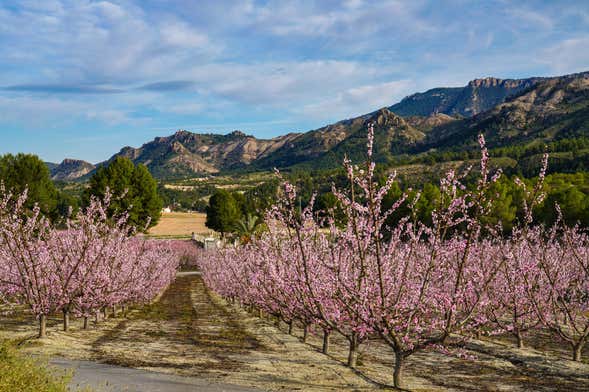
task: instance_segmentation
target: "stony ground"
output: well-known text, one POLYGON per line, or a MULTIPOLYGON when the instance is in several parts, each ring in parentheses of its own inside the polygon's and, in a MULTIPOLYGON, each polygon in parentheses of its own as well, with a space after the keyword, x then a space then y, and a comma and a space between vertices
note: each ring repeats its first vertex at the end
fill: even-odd
MULTIPOLYGON (((308 345, 300 341, 301 329, 295 327, 295 336, 287 335, 285 324, 277 328, 272 320, 262 320, 237 307, 231 306, 206 289, 199 275, 182 274, 154 304, 131 312, 125 317, 110 318, 87 331, 78 328, 79 321, 69 333, 59 331, 59 318, 50 319, 49 336, 43 343, 35 339, 35 325, 27 318, 0 319, 0 337, 19 339, 27 351, 78 360, 87 360, 185 376, 198 377, 209 382, 258 387, 263 390, 339 391, 343 390, 358 391, 384 389, 392 382, 391 371, 394 360, 389 350, 376 340, 363 344, 357 372, 343 366, 346 356, 346 344, 343 338, 334 335, 331 355, 320 354, 320 336, 311 337, 308 345)), ((589 391, 589 363, 576 363, 568 360, 568 348, 551 340, 548 335, 539 332, 530 341, 531 348, 516 350, 508 337, 491 341, 474 341, 467 346, 468 352, 477 356, 477 361, 468 361, 431 352, 417 354, 408 361, 406 372, 407 388, 417 391, 589 391), (546 349, 537 352, 533 347, 546 349)), ((589 358, 589 350, 585 349, 584 355, 589 358)))

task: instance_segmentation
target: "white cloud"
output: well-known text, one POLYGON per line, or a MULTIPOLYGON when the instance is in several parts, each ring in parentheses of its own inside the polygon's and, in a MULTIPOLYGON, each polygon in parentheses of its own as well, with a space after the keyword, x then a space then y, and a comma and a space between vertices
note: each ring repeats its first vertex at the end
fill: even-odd
POLYGON ((101 1, 90 6, 96 8, 100 12, 102 16, 106 17, 107 19, 114 20, 122 18, 126 16, 126 11, 120 6, 107 1, 101 1))
POLYGON ((173 16, 162 17, 145 13, 141 8, 129 2, 117 4, 105 1, 96 2, 73 0, 55 1, 41 9, 32 6, 17 10, 0 7, 0 33, 5 41, 13 44, 0 47, 0 55, 8 55, 14 59, 34 54, 36 62, 52 68, 58 79, 52 82, 111 82, 128 83, 167 75, 191 63, 198 63, 199 59, 217 55, 222 47, 211 43, 207 34, 173 16))
POLYGON ((128 123, 132 122, 128 115, 125 111, 117 110, 105 110, 99 111, 91 110, 86 113, 87 118, 91 120, 98 120, 108 125, 119 125, 124 123, 128 123))
POLYGON ((397 37, 412 35, 431 34, 439 29, 430 23, 420 14, 425 5, 423 1, 418 0, 410 2, 394 0, 376 2, 369 5, 360 0, 349 0, 344 3, 342 7, 337 3, 322 8, 320 3, 303 3, 296 1, 288 1, 270 2, 267 6, 255 10, 253 20, 258 29, 268 31, 279 36, 322 36, 328 38, 337 38, 340 44, 346 43, 347 47, 360 38, 380 32, 394 33, 397 37))
POLYGON ((160 28, 160 32, 163 42, 173 46, 192 48, 202 47, 208 44, 209 41, 206 35, 199 32, 183 23, 177 21, 165 24, 160 28))
POLYGON ((539 61, 549 67, 555 74, 579 72, 589 70, 589 36, 575 37, 577 38, 566 39, 542 51, 539 61))
POLYGON ((554 26, 555 22, 553 18, 557 17, 557 15, 547 15, 547 14, 535 11, 529 8, 521 8, 509 7, 505 10, 511 18, 513 18, 515 23, 517 23, 516 27, 524 27, 536 29, 551 30, 554 26))
POLYGON ((351 87, 371 81, 387 72, 382 68, 351 61, 333 61, 269 62, 249 65, 228 63, 194 67, 190 72, 182 76, 195 80, 197 84, 205 85, 208 92, 236 101, 250 104, 289 107, 316 97, 330 95, 351 87))
POLYGON ((367 113, 382 107, 390 106, 415 89, 415 84, 409 80, 399 80, 376 84, 366 85, 355 87, 318 102, 303 106, 300 112, 303 114, 319 120, 338 119, 348 118, 367 113))
POLYGON ((46 98, 20 97, 4 97, 0 96, 0 121, 10 123, 23 122, 29 125, 41 125, 45 123, 66 122, 74 119, 75 113, 79 113, 88 108, 80 102, 66 101, 56 98, 44 97, 46 98), (66 114, 70 113, 69 117, 66 114), (73 117, 71 113, 74 113, 73 117))
POLYGON ((92 120, 102 124, 110 126, 124 124, 139 124, 144 123, 146 119, 130 117, 128 109, 123 109, 121 102, 111 102, 112 106, 100 104, 95 101, 84 101, 73 99, 65 99, 53 97, 32 97, 26 96, 4 97, 0 96, 0 123, 8 123, 21 124, 27 127, 53 128, 70 125, 79 120, 87 121, 92 120))
POLYGON ((204 110, 207 106, 203 103, 183 103, 181 104, 175 104, 165 107, 167 106, 160 107, 159 111, 160 110, 164 112, 169 112, 178 114, 187 115, 197 114, 204 110))

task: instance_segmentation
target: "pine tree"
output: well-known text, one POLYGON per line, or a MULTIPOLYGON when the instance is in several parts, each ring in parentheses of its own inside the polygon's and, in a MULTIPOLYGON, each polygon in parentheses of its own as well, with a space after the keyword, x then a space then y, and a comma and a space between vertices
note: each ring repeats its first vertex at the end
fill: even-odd
POLYGON ((157 192, 157 183, 143 164, 135 165, 129 158, 117 157, 107 166, 102 167, 90 178, 90 185, 84 195, 84 204, 88 205, 91 195, 102 199, 108 188, 114 196, 108 211, 110 215, 117 215, 128 210, 129 216, 129 224, 140 230, 144 230, 149 219, 149 227, 155 226, 161 215, 162 202, 157 192))

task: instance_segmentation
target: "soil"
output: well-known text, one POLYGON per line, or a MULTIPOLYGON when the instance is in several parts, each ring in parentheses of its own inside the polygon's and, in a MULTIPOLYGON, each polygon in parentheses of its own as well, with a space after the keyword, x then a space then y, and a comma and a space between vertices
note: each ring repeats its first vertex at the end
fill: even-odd
POLYGON ((212 231, 205 226, 206 214, 195 212, 191 213, 183 212, 172 212, 170 213, 162 213, 160 219, 156 225, 149 230, 149 235, 159 237, 190 237, 193 232, 202 235, 210 233, 212 231))

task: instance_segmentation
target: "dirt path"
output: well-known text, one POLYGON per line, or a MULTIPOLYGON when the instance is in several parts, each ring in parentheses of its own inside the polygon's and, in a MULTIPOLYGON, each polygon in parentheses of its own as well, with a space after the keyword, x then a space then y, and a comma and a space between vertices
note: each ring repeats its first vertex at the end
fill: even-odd
POLYGON ((199 377, 235 384, 254 386, 270 390, 306 390, 327 391, 347 389, 358 390, 372 389, 373 385, 336 361, 324 356, 300 342, 296 337, 286 335, 272 326, 266 325, 242 312, 230 309, 217 297, 209 292, 200 276, 182 274, 170 287, 157 302, 132 315, 92 344, 92 348, 97 358, 110 364, 199 377))
POLYGON ((201 378, 179 376, 99 363, 92 361, 87 361, 55 358, 50 361, 53 366, 75 371, 69 387, 82 389, 88 386, 94 392, 192 392, 196 391, 203 392, 262 392, 256 389, 232 385, 207 382, 201 378))

